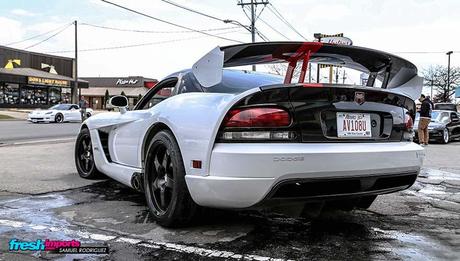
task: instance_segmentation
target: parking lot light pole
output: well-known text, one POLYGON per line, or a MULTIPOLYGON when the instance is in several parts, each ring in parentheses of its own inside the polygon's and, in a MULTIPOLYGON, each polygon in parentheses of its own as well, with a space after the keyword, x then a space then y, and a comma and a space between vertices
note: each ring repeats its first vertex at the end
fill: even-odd
POLYGON ((449 51, 445 54, 448 55, 448 59, 447 76, 447 84, 446 91, 444 93, 444 102, 447 102, 447 98, 451 95, 449 95, 450 91, 450 57, 453 52, 454 51, 449 51))
POLYGON ((77 20, 75 20, 74 23, 75 34, 74 37, 74 49, 75 53, 74 64, 74 86, 73 93, 72 97, 73 103, 78 103, 79 100, 81 96, 81 90, 78 85, 78 43, 77 38, 78 40, 77 29, 77 20))

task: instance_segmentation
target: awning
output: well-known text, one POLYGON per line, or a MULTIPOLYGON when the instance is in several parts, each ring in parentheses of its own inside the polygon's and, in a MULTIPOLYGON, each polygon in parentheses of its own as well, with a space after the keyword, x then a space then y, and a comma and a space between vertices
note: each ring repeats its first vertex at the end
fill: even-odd
POLYGON ((138 97, 140 93, 141 96, 145 95, 149 90, 150 89, 143 87, 128 87, 124 88, 116 87, 92 87, 90 88, 81 90, 81 94, 85 96, 101 96, 99 97, 105 96, 106 89, 107 91, 108 89, 110 97, 111 96, 116 95, 120 95, 122 91, 124 92, 126 96, 133 97, 138 97))
MULTIPOLYGON (((69 87, 73 87, 75 82, 73 78, 61 75, 51 73, 35 69, 29 68, 0 68, 0 81, 12 81, 21 83, 26 84, 41 85, 48 86, 69 87)), ((89 86, 88 82, 83 80, 79 80, 78 83, 80 88, 88 88, 89 86)))

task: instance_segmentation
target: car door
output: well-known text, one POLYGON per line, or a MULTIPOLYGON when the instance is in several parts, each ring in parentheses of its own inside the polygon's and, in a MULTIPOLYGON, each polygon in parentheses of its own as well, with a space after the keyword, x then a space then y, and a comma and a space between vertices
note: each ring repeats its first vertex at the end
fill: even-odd
POLYGON ((459 137, 460 135, 460 119, 457 112, 451 112, 450 115, 450 121, 448 125, 449 130, 450 128, 451 137, 459 137))
POLYGON ((72 105, 68 111, 66 113, 66 120, 71 121, 79 121, 81 120, 81 116, 79 108, 77 105, 72 105))
POLYGON ((133 110, 117 116, 119 123, 112 127, 109 136, 109 150, 111 157, 114 162, 128 166, 136 167, 140 167, 139 148, 142 144, 142 137, 151 125, 151 120, 152 115, 149 109, 171 96, 176 94, 176 85, 178 81, 176 77, 169 78, 159 83, 140 100, 133 110))

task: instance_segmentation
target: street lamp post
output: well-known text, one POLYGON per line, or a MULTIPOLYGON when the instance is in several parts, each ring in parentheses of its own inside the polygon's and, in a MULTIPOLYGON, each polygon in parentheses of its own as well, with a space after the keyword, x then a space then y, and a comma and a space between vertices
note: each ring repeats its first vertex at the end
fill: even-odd
POLYGON ((450 57, 453 52, 454 51, 449 51, 445 54, 448 55, 448 60, 447 77, 447 84, 446 91, 444 93, 444 102, 446 102, 447 101, 448 95, 450 92, 450 57))

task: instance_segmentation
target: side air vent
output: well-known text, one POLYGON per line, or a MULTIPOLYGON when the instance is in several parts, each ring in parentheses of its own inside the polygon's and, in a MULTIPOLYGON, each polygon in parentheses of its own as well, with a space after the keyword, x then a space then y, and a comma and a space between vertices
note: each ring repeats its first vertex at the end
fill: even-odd
POLYGON ((107 161, 112 162, 109 151, 108 143, 109 137, 108 133, 104 132, 103 132, 99 130, 98 132, 99 136, 102 146, 102 148, 106 157, 107 161))

